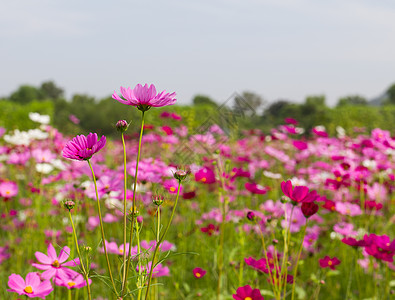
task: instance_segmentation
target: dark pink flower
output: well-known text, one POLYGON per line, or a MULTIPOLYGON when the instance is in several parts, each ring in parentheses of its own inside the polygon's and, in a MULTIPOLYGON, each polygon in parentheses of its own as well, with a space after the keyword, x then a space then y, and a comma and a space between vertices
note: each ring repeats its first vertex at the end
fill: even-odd
POLYGON ((237 289, 236 294, 234 294, 232 295, 235 300, 264 300, 264 298, 261 294, 259 289, 252 289, 250 285, 245 285, 247 286, 240 287, 237 289))
POLYGON ((319 263, 322 268, 324 268, 328 267, 333 270, 335 270, 335 266, 340 264, 341 262, 338 258, 334 257, 335 258, 330 258, 329 256, 325 256, 324 258, 319 260, 319 263))
POLYGON ((294 125, 298 125, 298 121, 296 119, 292 118, 285 118, 285 123, 291 124, 294 125))
POLYGON ((219 227, 214 225, 215 224, 210 224, 206 227, 202 227, 201 230, 203 233, 207 233, 210 236, 219 231, 219 227))
POLYGON ((289 179, 287 182, 283 181, 281 184, 281 188, 284 194, 292 200, 294 205, 298 203, 305 202, 313 202, 318 196, 316 192, 317 191, 313 191, 309 192, 309 188, 305 186, 295 186, 293 189, 292 183, 289 179))
POLYGON ((134 106, 140 110, 145 111, 153 107, 161 107, 175 104, 176 100, 176 93, 166 93, 163 91, 158 94, 154 85, 152 83, 148 88, 148 84, 143 85, 139 84, 132 90, 129 86, 128 88, 120 87, 121 93, 123 99, 118 96, 116 92, 112 95, 112 98, 124 104, 134 106))
POLYGON ((389 262, 393 262, 393 257, 395 254, 395 238, 392 242, 387 235, 378 236, 374 234, 364 236, 365 247, 365 251, 370 255, 378 259, 389 262))
POLYGON ((206 274, 206 270, 204 270, 200 268, 194 268, 193 270, 193 274, 195 277, 196 278, 201 278, 206 274))
POLYGON ((255 183, 247 183, 249 182, 245 183, 245 188, 253 194, 266 194, 268 189, 255 183))
POLYGON ((308 218, 317 213, 319 206, 313 202, 303 202, 301 208, 302 212, 305 217, 308 218))
POLYGON ((79 273, 65 267, 76 266, 79 262, 79 258, 65 262, 69 258, 70 248, 66 246, 61 250, 58 257, 56 251, 51 243, 49 244, 47 250, 48 256, 40 252, 35 252, 36 259, 42 264, 35 263, 31 264, 35 267, 41 270, 46 270, 40 275, 45 279, 50 279, 55 276, 74 276, 79 273))
POLYGON ((11 274, 9 277, 8 285, 11 289, 6 290, 9 292, 15 292, 21 295, 25 295, 30 298, 38 297, 43 299, 52 292, 53 288, 51 284, 50 280, 45 280, 41 283, 40 277, 37 273, 31 272, 26 275, 26 281, 19 275, 15 274, 11 274))
POLYGON ((75 137, 70 141, 66 145, 63 150, 63 157, 67 158, 81 161, 90 159, 93 155, 99 151, 105 146, 106 142, 106 137, 103 135, 99 141, 96 133, 89 133, 88 136, 80 135, 75 137))

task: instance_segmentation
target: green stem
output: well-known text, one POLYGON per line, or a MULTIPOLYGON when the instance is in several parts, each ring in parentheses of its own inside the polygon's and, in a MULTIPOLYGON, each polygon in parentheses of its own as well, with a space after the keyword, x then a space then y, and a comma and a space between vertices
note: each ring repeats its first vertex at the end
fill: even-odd
MULTIPOLYGON (((127 278, 130 266, 131 256, 132 241, 134 228, 134 224, 136 209, 136 205, 135 201, 136 197, 137 177, 138 173, 138 168, 140 157, 142 140, 144 125, 144 111, 142 111, 142 117, 140 135, 139 139, 138 152, 137 156, 135 174, 133 191, 132 208, 132 214, 131 227, 129 241, 128 257, 127 260, 126 273, 123 284, 122 285, 124 290, 126 285, 127 278)), ((137 229, 136 234, 137 236, 139 233, 137 229)), ((138 259, 140 259, 139 254, 141 253, 138 253, 138 259)), ((141 274, 142 270, 141 271, 140 269, 139 274, 141 274)), ((123 293, 124 291, 122 291, 122 295, 123 293)))
MULTIPOLYGON (((91 293, 90 288, 88 275, 84 265, 82 257, 80 253, 78 242, 78 241, 74 224, 74 222, 73 222, 70 210, 69 211, 69 218, 72 226, 73 232, 76 248, 84 276, 87 284, 88 296, 89 300, 91 300, 91 293)), ((71 295, 70 293, 70 297, 71 299, 71 295)))
POLYGON ((123 146, 124 162, 124 219, 123 238, 123 242, 124 246, 123 251, 123 277, 122 284, 121 295, 123 295, 124 289, 124 285, 126 282, 126 256, 127 250, 126 252, 127 234, 127 207, 126 203, 127 191, 127 181, 126 160, 126 150, 124 136, 123 132, 122 131, 121 136, 123 146))
POLYGON ((98 214, 99 214, 100 226, 102 238, 104 249, 105 256, 107 264, 109 274, 115 294, 117 295, 117 298, 119 298, 115 285, 112 274, 109 260, 107 250, 105 237, 103 224, 102 219, 98 192, 97 187, 96 178, 91 164, 89 160, 87 160, 88 163, 91 170, 95 188, 97 202, 98 214))
POLYGON ((303 234, 302 237, 298 254, 296 262, 295 267, 293 278, 292 295, 292 300, 294 299, 295 290, 296 280, 297 273, 298 263, 300 259, 301 254, 303 246, 304 237, 305 237, 307 225, 308 220, 306 217, 306 223, 303 230, 303 234))
POLYGON ((152 278, 153 270, 155 266, 155 261, 154 261, 158 250, 166 235, 170 227, 172 220, 174 216, 178 201, 181 186, 181 182, 179 179, 179 186, 178 184, 177 194, 174 206, 173 207, 172 213, 170 217, 169 221, 162 236, 157 243, 154 251, 151 263, 150 273, 149 274, 147 287, 146 291, 145 300, 148 300, 149 291, 151 283, 152 278))
POLYGON ((286 233, 285 231, 284 240, 284 246, 285 246, 283 259, 281 267, 280 276, 280 294, 283 285, 284 284, 284 288, 283 294, 285 300, 286 295, 286 291, 287 277, 288 269, 286 265, 288 261, 289 239, 290 240, 291 235, 290 230, 293 214, 293 212, 295 207, 293 204, 292 208, 289 221, 288 227, 286 233), (285 275, 283 279, 283 271, 285 268, 285 275), (284 283, 282 282, 284 279, 284 283))

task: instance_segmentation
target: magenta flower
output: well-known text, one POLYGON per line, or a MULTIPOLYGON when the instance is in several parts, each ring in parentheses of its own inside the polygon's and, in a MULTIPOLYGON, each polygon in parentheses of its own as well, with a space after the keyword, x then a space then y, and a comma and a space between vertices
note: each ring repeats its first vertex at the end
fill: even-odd
POLYGON ((106 142, 106 137, 103 135, 99 141, 96 133, 89 133, 88 136, 80 135, 75 137, 70 141, 66 145, 63 150, 63 157, 80 161, 85 160, 89 160, 95 153, 99 151, 105 146, 106 142))
POLYGON ((40 277, 37 273, 31 272, 26 275, 26 281, 19 275, 15 274, 11 274, 9 277, 8 285, 11 289, 6 290, 9 292, 15 292, 21 295, 25 295, 30 298, 38 297, 43 299, 52 292, 53 288, 49 280, 45 280, 41 283, 40 277))
POLYGON ((206 274, 206 270, 202 269, 197 267, 198 268, 194 268, 193 270, 193 274, 195 278, 201 278, 206 274))
POLYGON ((341 262, 338 258, 334 257, 335 258, 330 258, 329 256, 325 256, 324 258, 319 260, 320 267, 324 268, 328 267, 333 270, 335 270, 335 266, 340 264, 341 262))
POLYGON ((365 247, 365 251, 370 255, 378 259, 389 262, 393 262, 393 258, 395 254, 395 239, 391 241, 390 237, 386 235, 378 236, 374 234, 364 236, 365 247))
POLYGON ((234 294, 232 295, 235 300, 264 300, 264 298, 261 294, 259 289, 252 289, 250 285, 245 285, 247 286, 240 287, 237 289, 236 294, 234 294))
POLYGON ((313 202, 318 196, 316 192, 317 191, 313 191, 309 192, 309 188, 305 186, 298 186, 292 187, 292 183, 289 179, 287 182, 283 181, 281 184, 281 188, 284 194, 292 200, 292 204, 295 205, 298 203, 305 202, 313 202))
POLYGON ((248 182, 246 183, 245 184, 245 188, 253 194, 266 194, 268 190, 268 188, 266 188, 253 182, 254 183, 250 183, 248 182))
POLYGON ((152 107, 161 107, 175 104, 176 100, 174 92, 170 94, 163 91, 158 94, 154 85, 152 83, 148 88, 148 83, 143 86, 141 84, 137 84, 133 91, 129 86, 128 88, 120 87, 121 94, 124 99, 120 98, 116 92, 112 95, 112 98, 123 104, 134 106, 138 108, 139 110, 146 111, 152 107))
POLYGON ((80 263, 78 258, 64 263, 69 258, 70 248, 66 246, 61 250, 58 257, 56 251, 51 243, 49 244, 47 250, 48 256, 40 252, 35 252, 36 259, 42 264, 35 263, 31 264, 35 267, 41 270, 46 270, 40 275, 45 279, 50 279, 55 276, 59 276, 63 277, 70 276, 76 276, 78 273, 66 267, 75 266, 80 263))
POLYGON ((313 202, 304 202, 303 204, 302 202, 301 210, 303 214, 306 218, 308 218, 317 213, 319 206, 313 202))
POLYGON ((203 169, 198 170, 195 174, 195 181, 200 182, 207 184, 210 184, 215 183, 216 179, 215 180, 215 175, 214 171, 210 168, 206 167, 201 168, 203 169))

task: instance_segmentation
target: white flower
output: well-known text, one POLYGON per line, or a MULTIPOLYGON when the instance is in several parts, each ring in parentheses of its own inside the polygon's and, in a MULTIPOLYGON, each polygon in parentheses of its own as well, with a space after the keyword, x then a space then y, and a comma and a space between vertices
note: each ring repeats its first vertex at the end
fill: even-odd
POLYGON ((263 175, 269 178, 275 179, 279 179, 283 176, 281 174, 269 172, 270 171, 263 171, 263 175))
POLYGON ((28 133, 24 131, 20 131, 17 129, 15 130, 11 136, 10 134, 4 135, 4 140, 9 143, 11 144, 18 145, 23 145, 27 146, 30 144, 30 140, 31 141, 28 133))
POLYGON ((66 165, 59 159, 55 159, 51 161, 52 166, 53 166, 58 169, 63 170, 67 169, 66 168, 66 165))
POLYGON ((36 164, 36 171, 40 173, 47 174, 49 174, 54 168, 53 166, 47 163, 38 163, 40 164, 36 164))
POLYGON ((337 126, 336 129, 337 134, 338 138, 342 138, 345 137, 346 133, 346 132, 344 128, 340 126, 337 126))
POLYGON ((325 131, 325 126, 321 125, 319 125, 314 128, 318 131, 325 131))
POLYGON ((35 140, 42 140, 48 138, 49 134, 46 132, 44 132, 39 129, 32 129, 27 132, 30 139, 35 140))
POLYGON ((34 112, 30 112, 29 115, 29 117, 32 121, 37 122, 41 124, 49 124, 50 120, 50 116, 48 115, 41 115, 38 113, 34 112))

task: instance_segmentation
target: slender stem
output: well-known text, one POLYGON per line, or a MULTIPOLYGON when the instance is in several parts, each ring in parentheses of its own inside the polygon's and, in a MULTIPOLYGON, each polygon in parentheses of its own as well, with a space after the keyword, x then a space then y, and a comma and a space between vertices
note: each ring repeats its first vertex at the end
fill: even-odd
POLYGON ((69 211, 69 218, 72 226, 73 232, 76 248, 84 276, 87 284, 87 287, 89 300, 91 300, 91 293, 90 288, 88 275, 86 269, 85 269, 82 257, 80 253, 77 237, 75 227, 72 218, 70 210, 69 211))
MULTIPOLYGON (((123 294, 126 284, 128 274, 130 266, 131 256, 132 241, 134 229, 134 224, 136 208, 136 202, 135 204, 136 194, 137 180, 138 172, 138 168, 140 157, 142 140, 144 125, 144 111, 142 111, 142 117, 140 135, 139 139, 138 152, 137 156, 135 174, 133 191, 132 208, 131 231, 130 229, 129 245, 127 263, 126 269, 126 273, 123 284, 122 283, 123 289, 122 294, 123 294)), ((139 234, 138 229, 135 234, 139 234)), ((139 254, 141 253, 137 253, 139 259, 140 259, 139 254)), ((143 271, 141 270, 140 269, 139 274, 143 271)))
POLYGON ((124 162, 124 217, 123 240, 123 246, 124 244, 123 253, 123 277, 122 284, 121 295, 123 295, 124 289, 124 285, 126 282, 126 258, 127 250, 126 252, 127 234, 127 210, 126 200, 127 194, 127 181, 126 160, 126 150, 124 136, 123 132, 122 131, 121 136, 123 146, 124 162))
MULTIPOLYGON (((295 207, 293 204, 292 208, 289 221, 288 227, 286 233, 285 231, 284 239, 285 245, 284 243, 285 250, 284 248, 284 253, 280 274, 280 286, 282 289, 282 284, 284 284, 284 289, 283 294, 285 300, 286 295, 286 291, 287 277, 288 270, 286 265, 288 261, 288 252, 290 236, 290 231, 293 214, 293 212, 295 207), (283 271, 285 269, 284 283, 282 282, 283 278, 282 279, 283 271)), ((280 291, 281 293, 281 288, 280 291)))
MULTIPOLYGON (((297 273, 298 263, 300 259, 301 254, 303 246, 304 238, 306 233, 306 229, 308 220, 306 217, 306 222, 303 230, 303 234, 302 237, 298 254, 294 271, 293 279, 292 294, 292 300, 294 299, 295 287, 296 283, 296 279, 297 273)), ((348 298, 349 297, 345 298, 348 299, 348 298)))
MULTIPOLYGON (((266 265, 268 270, 269 278, 270 284, 271 282, 272 289, 276 299, 279 299, 276 297, 278 297, 277 284, 276 279, 274 274, 272 274, 271 270, 267 253, 266 247, 262 230, 260 225, 258 224, 257 224, 260 230, 260 235, 264 251, 265 261, 266 259, 266 265)), ((281 294, 280 296, 279 298, 281 298, 281 294)))
MULTIPOLYGON (((141 299, 141 295, 144 279, 143 280, 142 269, 142 263, 140 257, 140 255, 138 261, 139 266, 139 270, 138 285, 138 295, 137 299, 139 300, 141 299)), ((137 249, 138 254, 142 253, 141 252, 140 241, 139 236, 139 232, 140 230, 137 218, 136 218, 135 222, 136 230, 137 249)))
POLYGON ((101 233, 103 242, 104 250, 105 255, 109 274, 112 284, 115 294, 119 297, 116 289, 112 274, 107 251, 106 243, 102 218, 100 206, 99 197, 97 187, 96 178, 91 164, 89 160, 87 160, 88 163, 91 170, 95 188, 97 203, 98 212, 99 216, 101 233))
POLYGON ((148 283, 146 291, 145 300, 147 300, 148 299, 149 291, 151 283, 152 278, 153 270, 155 266, 155 259, 157 252, 167 233, 171 224, 172 220, 174 216, 178 201, 181 185, 181 181, 179 180, 178 188, 177 190, 177 194, 171 215, 168 223, 162 236, 157 243, 155 248, 154 251, 152 259, 150 271, 148 279, 148 283))

